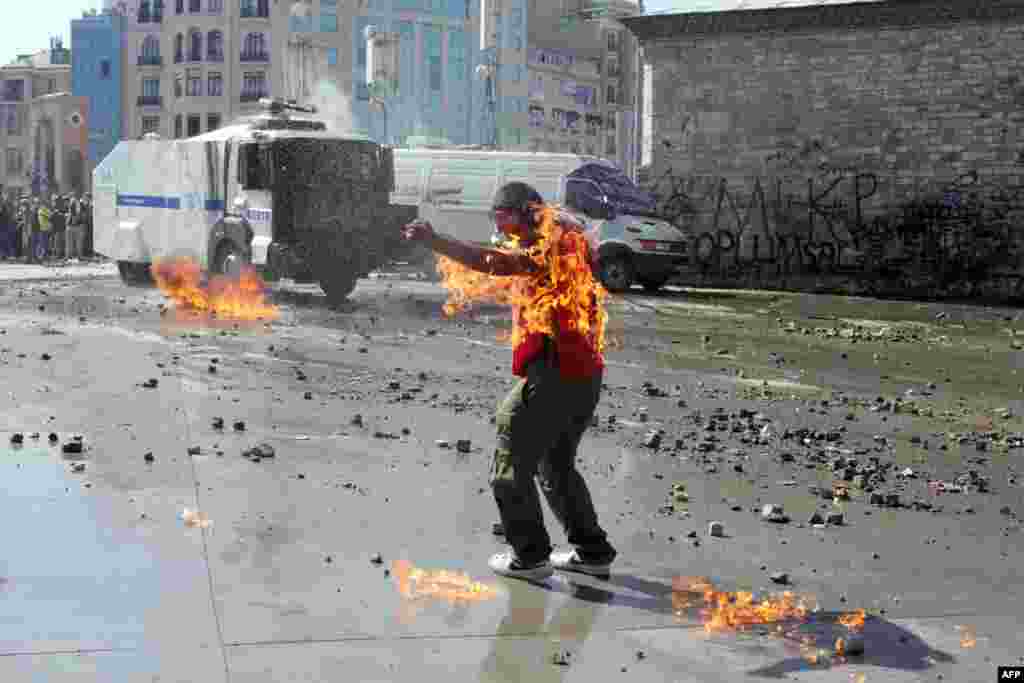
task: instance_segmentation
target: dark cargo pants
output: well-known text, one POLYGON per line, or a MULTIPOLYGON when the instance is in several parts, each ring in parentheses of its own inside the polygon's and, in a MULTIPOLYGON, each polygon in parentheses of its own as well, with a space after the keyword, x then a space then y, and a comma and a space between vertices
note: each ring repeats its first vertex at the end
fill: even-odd
POLYGON ((532 361, 528 369, 528 377, 521 380, 500 405, 496 416, 498 441, 492 465, 491 484, 507 540, 519 560, 527 565, 546 560, 552 551, 550 538, 545 526, 534 477, 536 476, 551 509, 582 559, 598 562, 610 562, 617 555, 599 524, 587 486, 575 465, 578 446, 599 402, 602 376, 580 381, 563 380, 551 353, 532 361))

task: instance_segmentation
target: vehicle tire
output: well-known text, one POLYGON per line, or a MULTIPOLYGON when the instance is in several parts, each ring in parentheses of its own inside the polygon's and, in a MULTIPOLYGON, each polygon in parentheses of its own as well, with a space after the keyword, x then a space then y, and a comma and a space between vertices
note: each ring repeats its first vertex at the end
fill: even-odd
POLYGON ((633 282, 634 277, 632 264, 627 256, 620 254, 616 254, 601 261, 600 266, 599 277, 602 283, 609 291, 618 293, 628 291, 633 282))
POLYGON ((330 305, 335 306, 345 302, 349 296, 354 290, 358 281, 358 274, 346 268, 341 268, 339 272, 334 272, 322 274, 319 281, 330 305))
POLYGON ((232 241, 224 241, 218 249, 216 257, 211 271, 215 274, 237 279, 241 274, 243 267, 248 264, 248 260, 243 252, 232 241))
POLYGON ((655 293, 661 290, 667 282, 669 278, 639 278, 639 282, 648 293, 655 293))
POLYGON ((133 286, 147 286, 155 284, 150 267, 150 264, 146 263, 123 261, 117 261, 118 268, 121 279, 126 285, 133 286))

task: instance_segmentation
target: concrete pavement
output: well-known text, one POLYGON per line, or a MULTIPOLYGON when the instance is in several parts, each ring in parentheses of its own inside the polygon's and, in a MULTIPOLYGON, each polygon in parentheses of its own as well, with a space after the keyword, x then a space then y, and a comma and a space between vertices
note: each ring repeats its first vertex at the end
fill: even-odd
MULTIPOLYGON (((745 476, 710 473, 699 457, 647 452, 638 442, 652 425, 685 439, 691 411, 750 408, 783 423, 825 424, 836 417, 810 416, 804 400, 742 401, 736 378, 661 363, 652 317, 667 301, 638 296, 616 313, 627 339, 646 340, 612 355, 600 416, 618 415, 618 431, 589 433, 580 458, 603 520, 622 556, 610 581, 556 577, 538 586, 488 576, 485 559, 502 545, 489 531, 496 515, 487 485, 487 462, 494 439, 487 415, 510 384, 508 349, 495 342, 491 324, 438 320, 441 293, 429 283, 364 282, 346 311, 328 311, 313 288, 281 291, 282 319, 271 325, 172 325, 157 312, 158 293, 102 281, 15 285, 0 293, 3 443, 16 431, 27 437, 1 457, 5 551, 0 558, 0 680, 9 681, 458 681, 730 681, 775 678, 808 681, 991 681, 997 664, 1020 664, 1021 548, 1019 532, 1007 531, 1001 506, 1022 510, 1020 490, 999 482, 995 497, 975 502, 971 516, 872 508, 856 499, 845 506, 847 526, 820 530, 796 525, 820 504, 783 480, 802 478, 748 443, 745 476), (823 611, 783 638, 769 632, 705 634, 698 609, 673 605, 672 579, 681 575, 710 576, 722 590, 780 591, 767 577, 780 568, 790 573, 791 590, 815 595, 823 611), (398 559, 420 568, 463 571, 495 593, 475 602, 405 599, 392 572, 398 559), (833 622, 838 613, 868 608, 864 657, 810 665, 799 642, 827 649, 847 631, 833 622), (671 482, 688 481, 691 499, 685 514, 659 514, 671 482), (642 381, 680 386, 689 408, 639 395, 642 381), (795 524, 767 526, 749 509, 783 500, 795 524), (253 462, 240 454, 260 441, 274 446, 276 457, 253 462), (79 432, 88 446, 82 457, 65 457, 59 446, 79 432), (209 528, 188 527, 180 517, 186 507, 209 515, 209 528), (469 454, 438 448, 434 441, 468 438, 474 446, 469 454), (706 536, 712 518, 725 522, 726 538, 706 536), (211 427, 214 417, 225 418, 226 430, 211 427)), ((849 425, 851 433, 916 429, 910 417, 849 425)), ((1014 468, 1021 457, 1010 451, 1000 466, 1014 468)))

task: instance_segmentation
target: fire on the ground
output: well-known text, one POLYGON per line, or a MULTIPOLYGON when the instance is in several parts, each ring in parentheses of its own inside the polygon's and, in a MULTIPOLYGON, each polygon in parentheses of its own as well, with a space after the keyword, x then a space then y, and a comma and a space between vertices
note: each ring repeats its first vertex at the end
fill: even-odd
POLYGON ((241 320, 272 320, 278 317, 278 309, 266 301, 263 283, 258 273, 249 266, 243 268, 238 278, 216 275, 211 276, 208 282, 204 282, 202 268, 193 260, 184 257, 155 262, 151 270, 159 288, 175 305, 178 310, 184 310, 217 317, 241 320))

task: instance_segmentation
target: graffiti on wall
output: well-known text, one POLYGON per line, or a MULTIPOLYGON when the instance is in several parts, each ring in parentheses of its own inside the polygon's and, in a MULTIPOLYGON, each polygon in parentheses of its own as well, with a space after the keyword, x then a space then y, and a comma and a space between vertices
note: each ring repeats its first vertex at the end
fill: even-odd
POLYGON ((927 275, 943 282, 977 278, 998 268, 1024 265, 1019 231, 1024 231, 1024 187, 987 182, 976 171, 953 178, 946 184, 893 201, 894 192, 872 172, 821 165, 811 174, 783 174, 770 180, 757 179, 743 183, 720 177, 680 177, 669 171, 647 185, 657 199, 661 213, 692 236, 693 267, 724 276, 748 272, 771 277, 810 274, 888 275, 901 272, 927 275))

